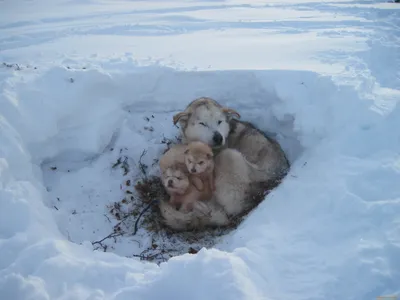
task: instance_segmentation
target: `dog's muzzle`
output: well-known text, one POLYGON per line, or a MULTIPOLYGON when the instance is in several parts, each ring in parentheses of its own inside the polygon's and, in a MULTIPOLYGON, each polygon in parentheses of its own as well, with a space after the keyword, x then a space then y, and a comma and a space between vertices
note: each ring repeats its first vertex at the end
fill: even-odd
POLYGON ((218 131, 214 132, 213 138, 213 142, 215 146, 220 146, 222 144, 223 140, 223 139, 222 135, 218 132, 216 132, 218 131))

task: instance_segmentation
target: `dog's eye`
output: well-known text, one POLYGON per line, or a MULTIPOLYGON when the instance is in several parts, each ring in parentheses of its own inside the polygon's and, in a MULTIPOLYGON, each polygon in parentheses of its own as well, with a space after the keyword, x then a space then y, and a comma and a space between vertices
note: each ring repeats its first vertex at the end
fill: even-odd
POLYGON ((177 177, 177 180, 181 180, 182 178, 181 177, 177 177))
POLYGON ((222 122, 220 119, 218 122, 218 124, 219 126, 222 122))
POLYGON ((199 165, 203 165, 204 163, 204 161, 200 161, 199 164, 199 165))
POLYGON ((200 125, 205 126, 206 126, 206 124, 202 122, 199 122, 200 125))

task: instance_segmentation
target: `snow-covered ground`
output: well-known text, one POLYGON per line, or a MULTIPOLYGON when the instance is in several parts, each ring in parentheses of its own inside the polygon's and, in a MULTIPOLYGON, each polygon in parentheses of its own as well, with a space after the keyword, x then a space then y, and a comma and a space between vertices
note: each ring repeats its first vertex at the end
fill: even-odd
POLYGON ((353 1, 289 0, 284 1, 202 0, 187 1, 3 0, 0 4, 0 299, 65 300, 219 299, 318 300, 359 299, 368 300, 385 295, 400 295, 400 132, 400 4, 368 0, 353 1), (141 226, 136 236, 127 234, 106 240, 101 248, 95 243, 108 235, 119 222, 109 209, 116 202, 136 196, 133 186, 142 176, 140 165, 146 165, 148 174, 157 174, 156 160, 165 148, 165 141, 176 137, 178 129, 172 125, 172 115, 185 107, 188 102, 199 96, 210 96, 240 112, 242 118, 275 135, 288 155, 293 167, 285 180, 233 231, 217 237, 185 242, 172 235, 152 235, 141 226), (171 259, 158 258, 151 262, 141 260, 143 252, 155 245, 159 247, 176 247, 171 259), (129 171, 116 165, 117 161, 128 163, 129 171), (187 253, 190 247, 200 251, 196 254, 187 253))

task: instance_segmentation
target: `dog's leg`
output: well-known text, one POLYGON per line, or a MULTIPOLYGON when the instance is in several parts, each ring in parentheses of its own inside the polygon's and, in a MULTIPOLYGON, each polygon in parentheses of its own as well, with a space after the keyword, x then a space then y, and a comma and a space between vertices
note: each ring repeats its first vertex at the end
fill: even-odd
POLYGON ((204 190, 204 186, 203 182, 200 178, 196 176, 192 176, 192 183, 196 189, 200 192, 202 192, 204 190))
POLYGON ((173 206, 168 203, 164 201, 160 201, 159 206, 161 215, 165 224, 169 227, 175 230, 181 231, 182 230, 187 230, 196 228, 201 225, 198 219, 194 217, 193 213, 184 213, 180 210, 176 210, 173 206))
POLYGON ((210 207, 203 202, 201 201, 195 201, 193 204, 193 209, 194 209, 202 214, 206 216, 211 216, 211 211, 210 207))
POLYGON ((194 204, 193 211, 188 213, 185 213, 172 207, 170 204, 164 201, 160 201, 159 204, 160 212, 164 223, 169 227, 179 231, 185 230, 189 230, 209 225, 222 226, 229 224, 229 219, 223 209, 217 203, 213 202, 209 202, 205 203, 197 200, 194 204))

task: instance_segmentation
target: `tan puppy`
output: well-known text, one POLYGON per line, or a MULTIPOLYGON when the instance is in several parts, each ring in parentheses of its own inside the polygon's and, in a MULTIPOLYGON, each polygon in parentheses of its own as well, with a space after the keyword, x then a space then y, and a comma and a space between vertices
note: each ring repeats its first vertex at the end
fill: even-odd
POLYGON ((185 212, 188 212, 192 210, 196 201, 200 200, 203 194, 201 191, 201 187, 196 179, 192 177, 187 168, 184 161, 184 153, 186 149, 186 145, 176 145, 169 149, 161 158, 159 163, 161 172, 161 176, 162 182, 167 192, 170 196, 170 200, 169 203, 176 208, 185 212))
POLYGON ((202 142, 198 141, 195 141, 188 144, 187 148, 184 153, 185 155, 184 157, 186 166, 188 170, 191 174, 194 179, 193 181, 202 193, 200 200, 210 200, 215 189, 214 176, 214 161, 213 152, 210 146, 202 142), (199 181, 195 181, 196 178, 199 181))

